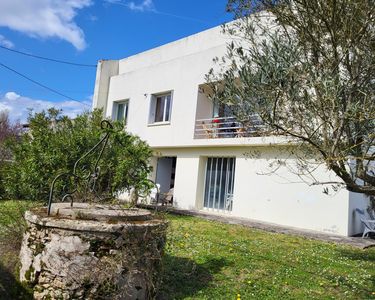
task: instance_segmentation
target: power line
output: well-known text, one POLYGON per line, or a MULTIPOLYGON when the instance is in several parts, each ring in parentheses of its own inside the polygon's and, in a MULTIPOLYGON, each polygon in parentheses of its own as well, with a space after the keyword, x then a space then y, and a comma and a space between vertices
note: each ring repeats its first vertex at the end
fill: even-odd
MULTIPOLYGON (((86 93, 84 94, 92 93, 92 90, 58 90, 62 93, 75 94, 79 94, 86 93)), ((36 87, 37 88, 23 88, 22 91, 27 92, 36 92, 34 91, 43 92, 47 92, 48 94, 48 91, 41 91, 41 89, 36 87)), ((14 85, 10 85, 9 88, 15 88, 14 85)))
POLYGON ((85 64, 77 63, 66 61, 50 58, 40 56, 27 53, 9 48, 5 47, 0 45, 0 48, 23 55, 39 59, 50 61, 58 63, 66 64, 71 65, 83 67, 97 67, 97 65, 85 64))
POLYGON ((72 98, 64 94, 60 93, 60 92, 45 85, 41 83, 36 81, 25 75, 6 65, 0 62, 0 66, 11 71, 24 78, 32 82, 37 85, 42 87, 52 92, 68 99, 73 101, 78 102, 84 105, 91 107, 91 106, 83 102, 72 98))

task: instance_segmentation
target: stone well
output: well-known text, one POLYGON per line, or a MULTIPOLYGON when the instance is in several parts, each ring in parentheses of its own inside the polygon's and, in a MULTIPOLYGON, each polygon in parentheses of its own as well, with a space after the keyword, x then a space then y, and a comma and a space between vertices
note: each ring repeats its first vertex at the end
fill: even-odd
POLYGON ((75 203, 72 208, 69 203, 53 204, 51 214, 47 217, 46 208, 35 209, 24 213, 28 226, 23 239, 20 255, 21 263, 20 280, 33 286, 35 299, 152 299, 155 295, 158 283, 162 252, 165 243, 166 221, 154 219, 149 211, 140 209, 122 209, 118 206, 98 205, 91 205, 83 203, 75 203))

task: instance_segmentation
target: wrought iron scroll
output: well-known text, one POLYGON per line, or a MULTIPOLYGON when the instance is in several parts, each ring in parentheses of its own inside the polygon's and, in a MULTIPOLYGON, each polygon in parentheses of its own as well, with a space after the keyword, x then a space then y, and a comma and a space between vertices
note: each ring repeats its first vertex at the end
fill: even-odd
POLYGON ((101 120, 101 130, 107 130, 104 136, 100 140, 97 144, 88 151, 75 162, 72 172, 63 173, 56 176, 53 181, 51 185, 49 197, 47 214, 50 215, 53 198, 55 191, 56 182, 60 179, 67 178, 68 180, 62 189, 64 194, 61 199, 62 202, 70 199, 71 206, 73 206, 73 194, 77 192, 79 184, 84 181, 87 182, 90 192, 94 192, 96 185, 98 179, 100 175, 100 171, 99 162, 108 143, 111 132, 112 131, 108 129, 113 129, 113 125, 107 120, 101 120), (98 150, 99 149, 99 154, 95 162, 95 163, 91 169, 86 168, 86 166, 82 166, 82 171, 87 174, 82 175, 78 173, 79 164, 87 157, 91 154, 98 150), (73 182, 73 187, 71 190, 67 190, 71 179, 73 182))

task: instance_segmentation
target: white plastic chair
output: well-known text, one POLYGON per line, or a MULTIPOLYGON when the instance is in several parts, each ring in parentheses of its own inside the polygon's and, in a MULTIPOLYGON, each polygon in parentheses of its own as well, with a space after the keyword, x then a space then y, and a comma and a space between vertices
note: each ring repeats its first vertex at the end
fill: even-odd
POLYGON ((159 196, 160 184, 156 184, 156 186, 151 189, 150 196, 150 200, 151 204, 153 202, 157 204, 159 199, 159 196))
POLYGON ((364 211, 357 208, 356 211, 360 216, 360 219, 361 221, 364 225, 364 229, 362 237, 363 238, 369 235, 370 232, 375 233, 375 220, 366 219, 364 211))
POLYGON ((225 202, 224 206, 225 210, 231 211, 232 210, 233 200, 233 194, 231 193, 229 193, 226 195, 225 202))

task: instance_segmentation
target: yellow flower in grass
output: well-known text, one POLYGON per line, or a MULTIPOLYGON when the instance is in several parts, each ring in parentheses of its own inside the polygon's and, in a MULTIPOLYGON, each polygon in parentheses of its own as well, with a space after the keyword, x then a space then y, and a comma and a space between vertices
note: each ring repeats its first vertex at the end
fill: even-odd
POLYGON ((241 300, 241 296, 238 292, 236 300, 241 300))

